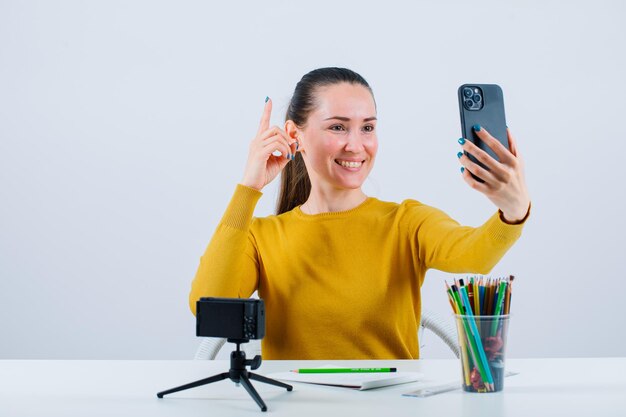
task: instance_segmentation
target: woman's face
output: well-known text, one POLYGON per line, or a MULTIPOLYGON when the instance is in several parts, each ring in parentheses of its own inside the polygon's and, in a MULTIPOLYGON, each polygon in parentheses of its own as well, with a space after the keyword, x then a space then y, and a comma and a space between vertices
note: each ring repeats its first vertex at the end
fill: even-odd
POLYGON ((359 84, 341 83, 317 89, 316 94, 317 104, 315 110, 311 112, 302 133, 303 156, 312 184, 326 185, 336 189, 359 189, 372 169, 377 151, 378 145, 376 127, 376 110, 373 97, 367 88, 359 84))

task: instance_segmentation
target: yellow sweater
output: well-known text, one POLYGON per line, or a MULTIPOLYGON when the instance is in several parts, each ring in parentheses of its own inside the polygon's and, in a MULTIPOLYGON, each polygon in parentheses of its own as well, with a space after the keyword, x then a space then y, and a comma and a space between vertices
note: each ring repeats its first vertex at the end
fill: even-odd
POLYGON ((478 228, 462 226, 441 211, 410 199, 398 204, 370 198, 357 207, 348 211, 307 215, 297 208, 277 216, 253 219, 253 211, 262 192, 238 184, 230 203, 203 256, 193 282, 189 302, 194 315, 196 300, 205 296, 247 298, 257 289, 266 306, 266 335, 262 342, 263 357, 267 359, 410 359, 419 357, 417 330, 421 312, 420 290, 426 271, 430 268, 456 273, 488 273, 521 234, 522 225, 510 225, 503 222, 497 212, 478 228))

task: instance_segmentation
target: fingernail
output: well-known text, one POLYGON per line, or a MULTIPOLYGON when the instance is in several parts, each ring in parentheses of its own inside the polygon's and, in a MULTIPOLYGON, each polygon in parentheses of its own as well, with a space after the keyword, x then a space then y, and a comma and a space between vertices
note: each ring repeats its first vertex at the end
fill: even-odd
POLYGON ((269 99, 268 95, 267 97, 266 95, 265 102, 266 104, 269 99))
POLYGON ((295 154, 293 154, 291 159, 295 161, 295 154))
POLYGON ((464 154, 462 152, 458 152, 457 155, 458 158, 462 158, 460 157, 464 154))
POLYGON ((461 169, 461 173, 464 173, 465 168, 463 167, 461 167, 460 171, 461 169))
POLYGON ((287 159, 291 159, 291 154, 288 153, 286 157, 287 159))
POLYGON ((458 141, 459 144, 463 145, 465 143, 465 139, 463 138, 459 138, 458 141))
POLYGON ((481 126, 479 124, 475 124, 474 126, 473 124, 473 129, 477 132, 479 132, 481 130, 481 126))
POLYGON ((296 141, 296 152, 299 148, 299 143, 300 142, 296 141))

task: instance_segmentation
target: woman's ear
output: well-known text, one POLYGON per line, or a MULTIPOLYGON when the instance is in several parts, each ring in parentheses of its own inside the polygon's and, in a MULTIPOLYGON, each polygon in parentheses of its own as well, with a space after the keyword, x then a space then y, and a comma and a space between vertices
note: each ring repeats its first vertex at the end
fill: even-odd
POLYGON ((296 124, 291 120, 287 120, 285 123, 285 127, 284 129, 288 136, 292 139, 298 141, 298 146, 299 150, 301 150, 303 146, 301 139, 301 132, 298 128, 296 124))

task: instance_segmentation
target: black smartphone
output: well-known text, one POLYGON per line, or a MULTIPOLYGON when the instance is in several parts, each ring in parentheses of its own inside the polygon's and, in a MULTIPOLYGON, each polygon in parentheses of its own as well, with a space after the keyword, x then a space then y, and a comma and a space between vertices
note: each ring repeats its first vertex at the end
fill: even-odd
MULTIPOLYGON (((504 145, 506 149, 510 149, 507 134, 503 94, 502 90, 498 85, 492 84, 462 84, 458 90, 458 96, 462 133, 462 137, 472 142, 481 149, 488 153, 490 156, 499 161, 497 156, 475 133, 473 126, 477 124, 488 131, 491 135, 504 145)), ((483 164, 474 158, 474 156, 466 152, 466 155, 474 162, 483 168, 487 169, 483 164)), ((472 176, 480 182, 485 182, 476 176, 472 172, 472 176)))

